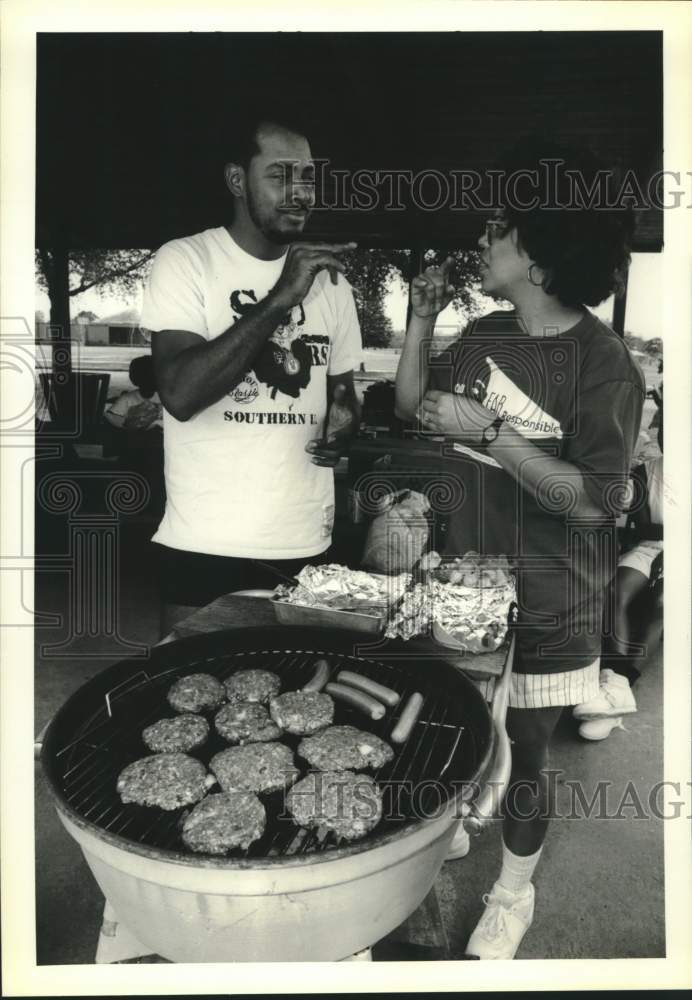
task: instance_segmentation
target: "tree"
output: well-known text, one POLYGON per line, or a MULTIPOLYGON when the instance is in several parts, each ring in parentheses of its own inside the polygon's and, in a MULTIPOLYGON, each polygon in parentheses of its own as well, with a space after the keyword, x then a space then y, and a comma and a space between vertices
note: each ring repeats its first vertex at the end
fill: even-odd
POLYGON ((456 310, 470 317, 478 312, 478 304, 475 294, 478 288, 478 255, 474 252, 443 249, 429 249, 424 252, 421 260, 419 254, 407 249, 379 248, 375 249, 357 249, 344 256, 347 277, 353 288, 365 346, 388 346, 393 332, 391 323, 384 312, 384 297, 394 282, 405 289, 420 268, 441 263, 447 256, 451 256, 454 262, 450 272, 450 281, 456 289, 452 304, 456 310))
POLYGON ((375 347, 385 347, 389 346, 394 330, 391 321, 384 311, 384 305, 381 297, 373 297, 363 300, 360 312, 361 314, 360 320, 364 346, 375 347))
POLYGON ((397 266, 395 254, 402 252, 378 249, 370 250, 357 249, 344 256, 344 262, 348 279, 352 286, 362 333, 364 346, 383 347, 388 345, 393 332, 391 322, 384 312, 384 297, 393 280, 402 280, 397 266))
POLYGON ((88 325, 97 321, 99 321, 97 315, 91 311, 85 310, 81 310, 74 318, 75 323, 83 325, 88 325))
MULTIPOLYGON (((153 250, 81 250, 68 252, 69 298, 94 288, 101 296, 112 292, 126 298, 136 292, 148 271, 147 265, 154 255, 153 250)), ((37 249, 36 254, 36 276, 39 287, 51 296, 51 286, 55 278, 55 254, 53 250, 37 249)))
MULTIPOLYGON (((154 252, 150 250, 90 250, 68 251, 63 248, 41 248, 35 251, 36 282, 39 288, 47 292, 50 300, 50 323, 60 342, 60 363, 57 364, 55 350, 53 356, 54 370, 62 369, 68 376, 71 370, 70 315, 70 299, 92 288, 102 295, 111 292, 127 297, 133 293, 145 277, 154 252)), ((54 334, 54 347, 57 340, 54 334)))

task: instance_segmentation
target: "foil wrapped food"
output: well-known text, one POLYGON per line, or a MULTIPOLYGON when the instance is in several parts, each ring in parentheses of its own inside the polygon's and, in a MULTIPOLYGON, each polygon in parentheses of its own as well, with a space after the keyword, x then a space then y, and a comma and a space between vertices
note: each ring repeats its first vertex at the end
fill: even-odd
POLYGON ((432 630, 434 637, 446 644, 474 653, 488 652, 498 648, 506 638, 510 608, 516 600, 515 584, 506 557, 484 558, 475 553, 468 553, 462 558, 443 561, 426 579, 408 590, 388 622, 385 634, 389 638, 401 638, 405 640, 432 630))
POLYGON ((384 636, 406 640, 431 633, 441 641, 458 649, 481 653, 497 649, 506 639, 510 607, 516 601, 515 582, 505 557, 482 557, 475 553, 467 553, 463 558, 438 560, 436 553, 427 553, 424 582, 414 582, 410 573, 388 576, 350 569, 340 565, 306 566, 298 573, 296 586, 281 585, 274 593, 283 602, 310 608, 388 613, 384 636))
POLYGON ((374 574, 336 564, 328 564, 319 566, 304 566, 297 575, 297 586, 282 585, 275 590, 276 597, 286 603, 315 608, 349 610, 385 609, 398 600, 410 581, 410 574, 404 573, 393 576, 374 574))

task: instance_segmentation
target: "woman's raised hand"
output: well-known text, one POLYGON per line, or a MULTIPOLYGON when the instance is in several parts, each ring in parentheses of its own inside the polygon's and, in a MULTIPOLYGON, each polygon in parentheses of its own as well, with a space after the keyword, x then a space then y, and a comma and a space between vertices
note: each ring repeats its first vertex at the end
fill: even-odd
POLYGON ((434 265, 427 268, 423 273, 414 278, 411 284, 411 291, 410 295, 412 312, 419 318, 426 319, 435 317, 451 302, 455 289, 448 281, 448 275, 454 259, 448 256, 441 266, 434 265))

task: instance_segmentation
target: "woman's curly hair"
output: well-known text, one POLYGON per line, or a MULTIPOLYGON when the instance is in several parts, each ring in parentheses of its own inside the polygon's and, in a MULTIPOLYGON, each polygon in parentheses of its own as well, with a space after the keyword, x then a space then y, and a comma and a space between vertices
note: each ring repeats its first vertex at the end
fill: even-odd
POLYGON ((545 273, 544 289, 566 306, 596 305, 612 295, 621 293, 630 259, 630 248, 634 227, 632 208, 617 203, 617 177, 587 151, 579 151, 540 139, 529 139, 515 147, 502 164, 504 185, 503 214, 512 228, 516 228, 519 245, 545 273))

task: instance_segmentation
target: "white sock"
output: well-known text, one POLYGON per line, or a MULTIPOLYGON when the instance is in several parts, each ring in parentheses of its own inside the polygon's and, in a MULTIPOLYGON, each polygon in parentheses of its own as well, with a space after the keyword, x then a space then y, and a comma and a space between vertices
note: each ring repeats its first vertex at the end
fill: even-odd
POLYGON ((503 840, 502 846, 503 856, 501 872, 498 881, 502 888, 514 893, 521 893, 528 888, 542 851, 542 846, 536 853, 526 856, 519 856, 512 853, 507 847, 503 840))

